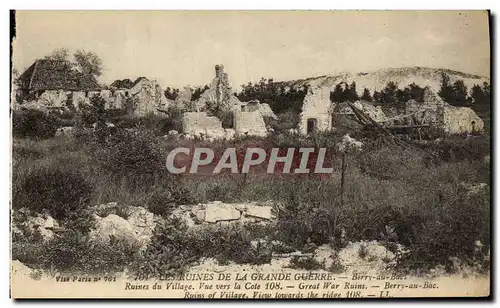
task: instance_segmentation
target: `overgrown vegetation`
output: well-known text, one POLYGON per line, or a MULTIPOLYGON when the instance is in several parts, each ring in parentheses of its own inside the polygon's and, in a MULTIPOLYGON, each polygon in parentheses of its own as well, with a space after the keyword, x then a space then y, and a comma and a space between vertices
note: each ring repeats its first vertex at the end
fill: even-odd
MULTIPOLYGON (((131 263, 138 270, 147 270, 150 274, 181 271, 197 260, 200 255, 214 258, 223 264, 230 262, 259 264, 269 262, 272 253, 278 253, 283 247, 251 244, 257 239, 266 237, 270 241, 278 241, 291 250, 313 251, 315 247, 328 243, 340 250, 347 241, 380 240, 390 224, 395 233, 390 240, 405 245, 411 253, 398 260, 401 270, 429 269, 442 264, 452 271, 455 256, 465 264, 480 264, 484 270, 488 265, 477 252, 476 241, 483 243, 481 255, 489 250, 489 189, 473 196, 463 188, 463 183, 489 183, 489 164, 482 158, 489 153, 489 140, 486 136, 471 139, 447 138, 441 142, 417 148, 365 139, 365 152, 349 157, 343 207, 340 202, 340 179, 334 176, 326 178, 262 175, 263 174, 204 176, 190 177, 167 174, 162 165, 164 156, 170 149, 179 146, 200 146, 202 141, 183 140, 169 141, 143 130, 137 135, 119 131, 101 144, 95 139, 61 138, 36 141, 16 139, 14 145, 13 190, 13 208, 27 207, 34 211, 46 211, 64 222, 72 219, 71 213, 84 213, 88 205, 116 201, 123 204, 147 206, 150 211, 166 218, 166 222, 157 226, 156 234, 150 245, 142 253, 120 246, 89 248, 84 240, 77 242, 72 237, 84 238, 89 227, 76 227, 83 235, 67 235, 42 245, 16 243, 15 254, 23 262, 38 262, 27 259, 29 254, 37 252, 44 267, 52 266, 64 271, 74 261, 75 268, 100 270, 120 268, 131 263), (171 212, 181 204, 194 204, 211 200, 236 202, 273 200, 277 205, 278 223, 259 228, 220 228, 208 233, 186 232, 185 226, 168 218, 171 212), (102 255, 100 265, 86 256, 102 255), (56 252, 65 256, 64 262, 55 258, 56 252), (112 258, 106 251, 120 254, 112 258)), ((250 146, 269 147, 327 146, 333 155, 330 162, 339 171, 340 161, 334 146, 343 136, 339 133, 323 133, 308 139, 293 134, 283 134, 265 138, 245 138, 211 144, 215 151, 236 145, 239 149, 250 146)), ((316 268, 314 261, 298 259, 291 266, 316 268)))

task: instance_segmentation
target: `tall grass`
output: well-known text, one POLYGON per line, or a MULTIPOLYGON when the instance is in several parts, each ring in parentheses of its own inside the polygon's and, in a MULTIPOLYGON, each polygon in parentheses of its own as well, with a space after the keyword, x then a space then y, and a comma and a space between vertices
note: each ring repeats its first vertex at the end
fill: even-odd
MULTIPOLYGON (((310 139, 288 134, 259 138, 250 137, 212 143, 189 140, 168 140, 143 131, 139 135, 109 137, 104 144, 94 140, 62 137, 36 141, 15 138, 13 150, 13 195, 30 197, 32 193, 25 184, 40 170, 77 173, 91 189, 88 203, 93 204, 117 201, 123 204, 145 206, 157 214, 167 216, 173 208, 182 204, 219 200, 225 202, 274 201, 278 215, 278 222, 266 230, 266 236, 303 250, 306 245, 332 244, 339 249, 348 241, 371 240, 384 240, 388 225, 396 231, 396 241, 409 247, 411 253, 400 261, 403 267, 429 269, 438 264, 451 265, 450 257, 458 257, 466 262, 474 262, 476 241, 480 241, 489 248, 489 218, 490 205, 489 190, 470 196, 460 183, 489 183, 490 165, 481 158, 489 152, 489 138, 466 140, 450 139, 421 148, 365 140, 365 150, 359 154, 348 156, 344 204, 340 205, 340 190, 339 159, 335 155, 335 144, 342 136, 338 134, 320 134, 310 139), (168 151, 178 146, 197 147, 208 145, 218 154, 228 147, 236 146, 240 149, 258 146, 267 149, 272 147, 323 146, 332 150, 331 162, 335 171, 324 179, 308 176, 276 175, 257 172, 246 174, 227 174, 171 175, 162 165, 168 151), (435 156, 435 152, 448 154, 435 156)), ((222 243, 246 247, 248 258, 267 258, 265 254, 248 249, 249 241, 255 238, 255 234, 243 238, 235 236, 222 243)), ((197 254, 180 248, 170 253, 191 258, 197 254)), ((228 247, 225 254, 213 255, 224 260, 237 258, 228 247)), ((16 201, 15 208, 30 205, 24 201, 16 201)), ((156 265, 169 267, 166 259, 156 265)), ((158 253, 153 246, 149 252, 153 256, 158 253)), ((178 245, 185 243, 179 234, 178 245)))

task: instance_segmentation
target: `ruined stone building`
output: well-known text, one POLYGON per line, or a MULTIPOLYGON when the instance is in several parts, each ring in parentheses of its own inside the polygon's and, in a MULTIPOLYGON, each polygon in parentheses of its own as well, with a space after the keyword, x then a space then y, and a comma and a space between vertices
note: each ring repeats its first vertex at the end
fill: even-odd
POLYGON ((210 85, 209 84, 209 89, 205 90, 200 96, 200 97, 196 102, 196 107, 198 111, 206 109, 212 106, 217 106, 217 108, 224 110, 231 110, 234 105, 239 105, 240 103, 237 97, 233 95, 232 89, 229 82, 228 74, 224 72, 224 65, 215 65, 215 76, 210 85))
POLYGON ((34 104, 42 106, 46 108, 66 108, 71 105, 77 108, 80 103, 86 103, 92 95, 100 92, 101 88, 94 77, 84 74, 73 69, 70 62, 66 61, 44 59, 35 61, 28 69, 21 74, 17 80, 16 102, 30 104, 34 104))
POLYGON ((183 129, 184 133, 196 135, 201 133, 209 136, 218 137, 236 134, 237 135, 266 136, 267 132, 264 117, 269 117, 276 118, 268 104, 262 104, 258 101, 242 102, 235 96, 229 83, 229 79, 228 74, 224 72, 224 65, 215 65, 215 76, 208 89, 203 92, 195 103, 196 112, 185 112, 183 122, 183 129), (231 129, 223 129, 220 120, 215 117, 210 117, 207 113, 215 110, 224 111, 232 113, 233 117, 233 124, 231 129))
POLYGON ((161 87, 156 80, 150 80, 145 77, 139 77, 133 83, 130 79, 116 80, 110 86, 109 95, 103 95, 109 104, 109 108, 127 108, 131 114, 144 115, 150 113, 157 113, 159 109, 166 109, 168 102, 161 87))
POLYGON ((326 131, 332 128, 332 115, 334 106, 330 100, 330 89, 326 87, 310 87, 304 99, 302 111, 300 115, 299 130, 300 134, 306 135, 318 131, 326 131))

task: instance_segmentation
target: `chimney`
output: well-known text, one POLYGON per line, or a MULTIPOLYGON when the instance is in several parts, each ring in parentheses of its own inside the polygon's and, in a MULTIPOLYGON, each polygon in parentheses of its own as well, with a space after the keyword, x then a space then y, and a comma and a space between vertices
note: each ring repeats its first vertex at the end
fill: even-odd
POLYGON ((220 78, 221 74, 222 75, 224 68, 225 67, 221 64, 219 65, 215 65, 215 72, 216 78, 220 78))

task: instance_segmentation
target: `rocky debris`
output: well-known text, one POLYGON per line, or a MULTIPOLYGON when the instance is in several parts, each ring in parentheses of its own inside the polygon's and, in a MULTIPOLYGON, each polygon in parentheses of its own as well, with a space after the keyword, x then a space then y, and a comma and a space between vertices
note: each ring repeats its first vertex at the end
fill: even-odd
POLYGON ((89 236, 91 240, 103 244, 109 244, 111 237, 121 240, 125 241, 128 245, 133 246, 137 245, 139 243, 139 239, 134 229, 134 226, 130 222, 125 219, 114 214, 111 214, 104 218, 98 218, 94 227, 90 232, 89 236))
POLYGON ((234 139, 236 132, 234 129, 226 128, 228 129, 224 129, 224 139, 229 140, 230 140, 234 139))
POLYGON ((248 203, 224 203, 220 201, 215 201, 204 204, 190 205, 183 205, 173 211, 171 217, 175 217, 184 221, 188 227, 193 227, 200 224, 208 224, 241 223, 251 223, 268 222, 275 219, 275 217, 272 213, 272 206, 268 204, 248 203))
POLYGON ((111 203, 102 204, 95 206, 91 209, 94 213, 94 217, 97 222, 92 233, 94 239, 100 239, 101 242, 106 242, 101 239, 105 238, 109 238, 109 235, 116 235, 116 232, 126 232, 122 235, 118 235, 117 238, 124 239, 129 243, 137 244, 143 246, 149 242, 153 234, 156 224, 157 217, 152 213, 143 207, 137 207, 124 205, 120 205, 116 202, 109 202, 111 203), (130 230, 133 234, 133 240, 131 239, 130 230))
POLYGON ((442 130, 443 132, 451 134, 456 134, 478 132, 484 131, 484 122, 471 108, 465 107, 458 107, 452 106, 443 101, 440 97, 430 93, 424 96, 424 102, 419 102, 412 100, 405 103, 405 115, 411 115, 420 124, 428 124, 442 130))
POLYGON ((178 93, 178 94, 176 98, 175 99, 176 102, 190 102, 192 97, 192 93, 193 91, 190 87, 186 86, 178 93))
POLYGON ((328 269, 331 267, 334 262, 336 257, 336 253, 334 249, 328 245, 325 244, 318 247, 317 248, 314 252, 314 259, 320 263, 324 264, 325 268, 328 269))
POLYGON ((206 112, 184 112, 182 122, 183 131, 185 134, 197 136, 203 136, 219 138, 224 138, 224 130, 221 121, 216 117, 212 116, 208 116, 206 112))
POLYGON ((214 202, 215 203, 209 204, 206 207, 204 211, 203 209, 204 215, 203 220, 207 222, 214 223, 221 221, 228 221, 240 219, 241 213, 229 204, 218 203, 214 202))
POLYGON ((180 220, 187 228, 191 228, 195 227, 196 224, 190 212, 182 209, 177 209, 179 210, 174 210, 172 214, 171 214, 169 218, 176 218, 180 220))
POLYGON ((142 207, 129 207, 129 211, 130 213, 127 219, 128 222, 133 226, 135 234, 142 245, 149 243, 150 240, 153 235, 156 226, 156 222, 154 214, 142 207))
MULTIPOLYGON (((368 272, 384 272, 388 266, 395 265, 396 260, 395 259, 396 255, 390 251, 383 245, 377 241, 361 241, 357 242, 349 242, 347 246, 338 252, 338 262, 348 269, 354 269, 365 270, 368 272)), ((399 243, 396 248, 399 254, 403 254, 407 253, 406 248, 399 243)))
POLYGON ((445 133, 453 134, 468 133, 478 132, 483 131, 484 127, 484 123, 482 119, 470 108, 466 107, 456 107, 447 105, 449 106, 443 106, 442 110, 437 111, 440 117, 439 123, 445 133))
POLYGON ((13 277, 17 277, 15 278, 21 280, 28 279, 32 279, 33 274, 34 270, 30 268, 21 262, 17 260, 12 260, 11 263, 11 269, 12 269, 11 273, 13 277))
POLYGON ((486 164, 490 164, 490 160, 491 160, 489 153, 487 156, 486 154, 483 158, 483 162, 486 164))
POLYGON ((385 114, 382 110, 380 106, 375 107, 375 106, 368 102, 362 101, 357 101, 352 104, 357 108, 367 115, 373 120, 377 122, 382 122, 387 120, 387 116, 385 114))
POLYGON ((337 143, 337 149, 341 152, 346 152, 361 151, 363 143, 359 141, 357 141, 353 138, 348 135, 350 134, 345 134, 347 135, 344 135, 341 142, 337 143))
POLYGON ((243 212, 246 216, 254 217, 264 219, 271 220, 273 217, 272 212, 272 208, 269 206, 259 206, 252 204, 248 204, 250 205, 247 205, 243 212))
POLYGON ((47 241, 54 238, 54 232, 59 226, 58 222, 50 216, 47 215, 44 217, 41 215, 34 217, 28 217, 26 221, 23 223, 25 228, 24 229, 28 231, 28 234, 23 234, 26 236, 38 234, 40 235, 43 241, 47 241))

